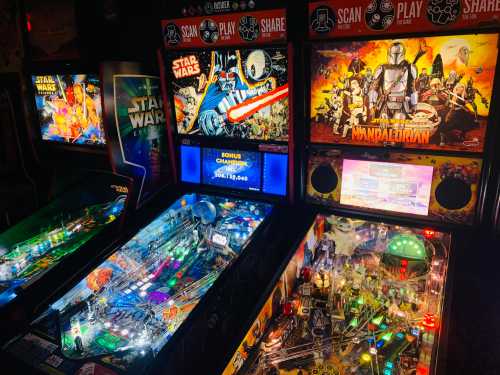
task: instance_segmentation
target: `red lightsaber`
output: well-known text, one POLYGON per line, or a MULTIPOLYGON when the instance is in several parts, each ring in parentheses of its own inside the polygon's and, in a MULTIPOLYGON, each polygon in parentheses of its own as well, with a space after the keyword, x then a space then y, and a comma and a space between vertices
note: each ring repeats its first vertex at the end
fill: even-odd
POLYGON ((250 99, 230 108, 227 113, 227 117, 229 121, 234 123, 239 122, 247 118, 261 109, 274 103, 287 96, 288 94, 288 83, 271 91, 256 97, 250 99))

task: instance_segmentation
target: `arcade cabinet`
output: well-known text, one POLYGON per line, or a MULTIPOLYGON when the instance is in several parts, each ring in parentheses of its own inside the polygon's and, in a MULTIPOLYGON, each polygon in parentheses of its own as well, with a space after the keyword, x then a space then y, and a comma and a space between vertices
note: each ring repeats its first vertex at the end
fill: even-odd
POLYGON ((38 137, 35 141, 44 170, 53 175, 50 191, 51 198, 47 204, 30 216, 0 234, 0 307, 2 315, 2 341, 23 329, 34 313, 39 313, 46 301, 80 270, 118 238, 132 187, 130 178, 108 172, 91 170, 87 166, 105 168, 109 163, 104 145, 106 141, 103 131, 99 76, 66 69, 61 74, 35 73, 32 77, 35 104, 37 116, 35 126, 38 131, 38 137))
POLYGON ((220 362, 219 372, 226 374, 438 374, 446 372, 449 328, 457 305, 452 305, 452 296, 460 291, 453 288, 453 277, 466 267, 472 238, 483 219, 484 188, 491 156, 484 152, 497 111, 489 105, 495 102, 498 43, 498 24, 481 24, 479 17, 499 17, 495 11, 474 18, 438 4, 417 14, 393 6, 390 2, 349 1, 321 1, 309 3, 309 35, 312 41, 304 46, 305 64, 308 123, 305 134, 303 195, 305 203, 317 212, 308 232, 294 252, 289 254, 263 293, 262 301, 242 324, 244 328, 233 352, 220 362), (446 34, 441 30, 446 23, 446 34))

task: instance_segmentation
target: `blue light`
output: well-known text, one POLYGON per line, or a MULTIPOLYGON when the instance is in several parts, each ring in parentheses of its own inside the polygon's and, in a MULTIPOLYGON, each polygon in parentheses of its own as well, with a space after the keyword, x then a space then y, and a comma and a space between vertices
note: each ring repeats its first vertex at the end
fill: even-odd
POLYGON ((403 339, 404 338, 404 334, 400 332, 395 335, 400 339, 403 339))
POLYGON ((385 368, 383 374, 386 375, 390 375, 392 374, 392 370, 388 368, 385 368))
POLYGON ((202 182, 204 184, 234 189, 257 191, 261 191, 261 153, 253 151, 247 151, 232 149, 203 148, 202 182))
POLYGON ((393 363, 391 361, 387 361, 385 365, 386 368, 391 369, 393 368, 393 363))
POLYGON ((419 336, 419 329, 417 328, 413 328, 411 332, 413 334, 411 335, 418 336, 419 336))
POLYGON ((181 145, 180 149, 181 173, 181 181, 191 183, 199 184, 201 177, 201 163, 200 148, 195 146, 189 146, 181 145))
POLYGON ((287 187, 288 165, 288 155, 284 154, 264 153, 263 187, 263 192, 265 193, 286 196, 287 187))

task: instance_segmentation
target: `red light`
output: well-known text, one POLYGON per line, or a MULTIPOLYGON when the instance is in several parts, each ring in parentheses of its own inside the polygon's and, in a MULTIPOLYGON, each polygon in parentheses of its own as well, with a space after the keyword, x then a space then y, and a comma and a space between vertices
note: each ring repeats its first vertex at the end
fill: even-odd
POLYGON ((293 307, 291 303, 290 302, 286 302, 283 306, 283 314, 287 316, 289 316, 293 314, 293 307))
POLYGON ((425 238, 430 238, 434 237, 435 233, 435 231, 431 229, 424 229, 423 233, 425 238))
POLYGON ((437 327, 436 322, 436 317, 432 314, 425 314, 424 317, 423 321, 421 323, 422 326, 430 330, 433 329, 434 329, 437 327))
POLYGON ((309 282, 311 280, 312 276, 312 271, 310 267, 304 267, 301 271, 301 275, 304 280, 304 281, 309 282))
POLYGON ((417 375, 428 375, 429 373, 429 372, 428 368, 424 367, 424 365, 419 364, 416 371, 417 373, 417 375))
POLYGON ((403 267, 407 267, 408 263, 408 260, 404 259, 402 259, 401 262, 401 266, 403 267))
POLYGON ((31 15, 32 14, 28 13, 26 15, 26 23, 27 31, 30 32, 31 32, 32 28, 31 21, 31 15))

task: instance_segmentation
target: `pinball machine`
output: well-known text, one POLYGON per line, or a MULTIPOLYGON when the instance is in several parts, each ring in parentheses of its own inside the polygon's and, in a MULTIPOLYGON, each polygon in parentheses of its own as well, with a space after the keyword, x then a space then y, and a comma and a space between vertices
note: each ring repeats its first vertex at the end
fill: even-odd
POLYGON ((242 321, 240 339, 220 363, 219 374, 435 374, 448 372, 447 351, 454 344, 447 339, 457 305, 452 303, 454 279, 460 279, 467 268, 474 234, 483 220, 484 190, 490 172, 493 148, 492 127, 496 125, 494 98, 497 92, 498 9, 461 2, 445 8, 440 2, 422 2, 363 1, 309 2, 309 40, 304 47, 307 126, 305 130, 303 198, 306 206, 318 213, 303 239, 282 263, 247 320, 242 321))
POLYGON ((45 173, 50 185, 49 202, 31 215, 0 234, 0 308, 2 316, 2 342, 18 333, 54 292, 78 270, 104 251, 111 242, 117 238, 127 210, 132 184, 131 179, 109 171, 96 169, 98 160, 104 166, 109 163, 104 145, 106 141, 103 128, 99 78, 97 74, 87 74, 86 70, 66 66, 60 70, 54 64, 51 71, 35 71, 31 77, 34 109, 36 116, 33 132, 37 135, 33 142, 44 167, 40 169, 40 173, 45 173))
MULTIPOLYGON (((233 279, 241 279, 240 268, 246 269, 246 288, 238 290, 251 299, 267 276, 267 270, 255 266, 260 259, 266 258, 271 266, 282 258, 284 245, 301 224, 300 219, 293 223, 288 216, 293 212, 288 207, 293 198, 293 126, 288 94, 290 83, 291 48, 286 42, 285 12, 282 8, 193 18, 181 18, 161 21, 165 46, 158 52, 167 118, 169 151, 177 185, 145 203, 135 214, 135 224, 139 229, 126 238, 99 264, 50 302, 48 309, 32 322, 29 331, 4 347, 4 354, 24 371, 38 373, 60 372, 66 374, 96 373, 129 374, 167 371, 165 367, 175 365, 166 359, 200 334, 192 334, 198 328, 215 330, 219 319, 213 313, 233 279), (260 21, 275 25, 265 33, 254 32, 260 21), (190 30, 191 39, 182 36, 180 30, 190 30)), ((130 132, 148 126, 147 120, 156 118, 150 110, 152 99, 145 94, 136 98, 128 109, 122 110, 116 103, 130 92, 132 74, 124 82, 125 91, 110 90, 103 103, 115 101, 115 108, 107 114, 116 118, 128 113, 130 132)), ((114 84, 122 75, 118 68, 112 75, 114 84)))

